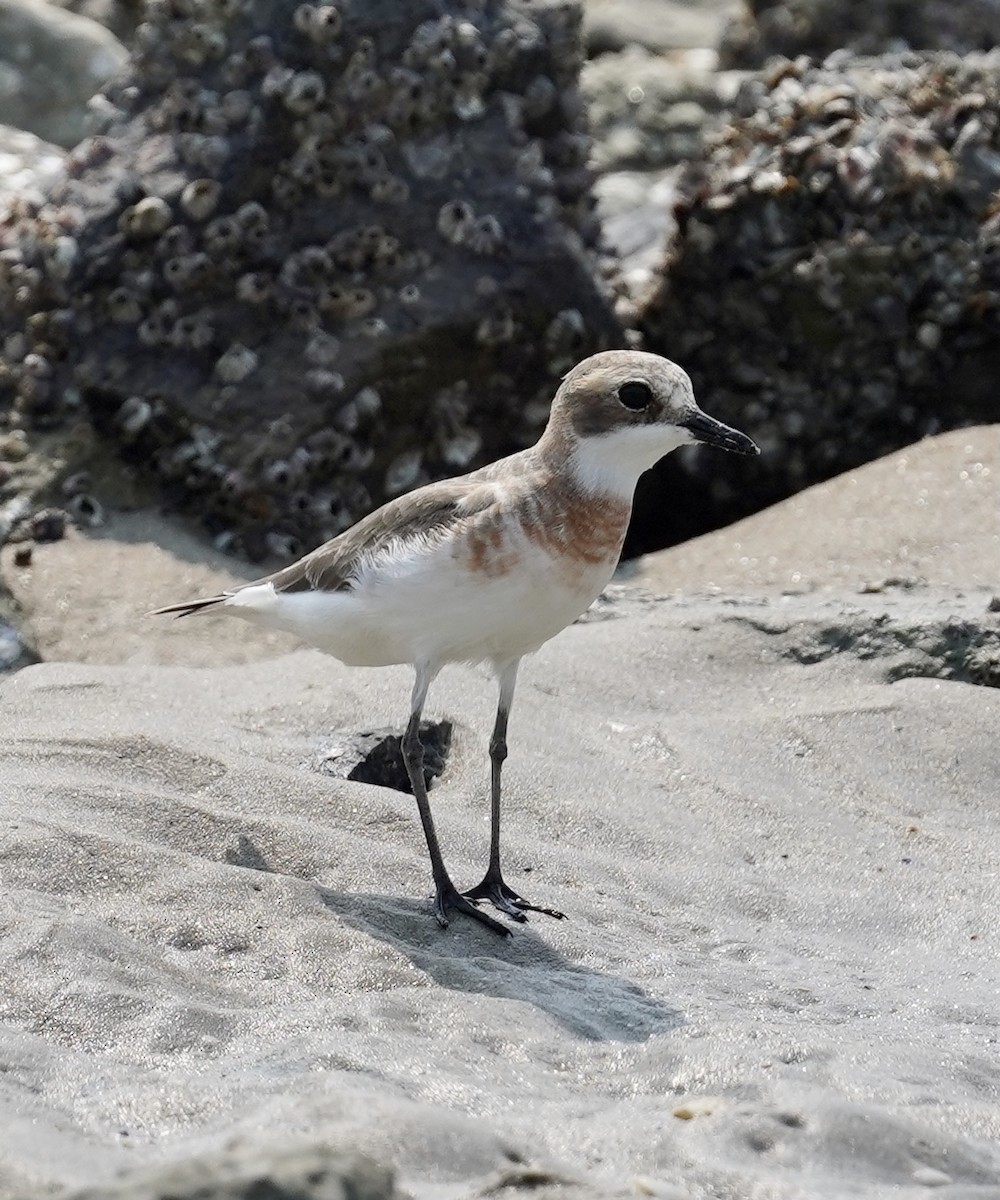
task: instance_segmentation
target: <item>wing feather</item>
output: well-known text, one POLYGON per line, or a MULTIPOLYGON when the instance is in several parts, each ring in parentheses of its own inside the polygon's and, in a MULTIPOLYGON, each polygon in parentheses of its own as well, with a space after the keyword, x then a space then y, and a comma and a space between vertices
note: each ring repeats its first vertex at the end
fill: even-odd
POLYGON ((491 483, 465 477, 432 484, 391 501, 363 519, 351 528, 291 565, 247 586, 271 583, 276 591, 287 592, 344 590, 350 587, 363 561, 369 561, 393 543, 432 535, 458 519, 474 516, 499 503, 498 489, 491 483))

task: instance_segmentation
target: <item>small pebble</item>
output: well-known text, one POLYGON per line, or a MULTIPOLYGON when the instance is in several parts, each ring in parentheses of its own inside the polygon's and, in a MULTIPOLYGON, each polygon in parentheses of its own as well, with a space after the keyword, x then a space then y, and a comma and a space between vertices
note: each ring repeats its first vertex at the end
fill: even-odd
POLYGON ((638 1176, 633 1181, 634 1190, 637 1195, 642 1196, 652 1197, 656 1200, 691 1200, 691 1192, 687 1189, 665 1181, 646 1176, 638 1176))
POLYGON ((22 461, 29 453, 29 448, 26 436, 23 430, 16 429, 0 436, 0 459, 4 459, 10 462, 22 461))
POLYGON ((937 1169, 929 1167, 920 1167, 913 1172, 913 1181, 928 1187, 937 1187, 949 1185, 953 1182, 952 1178, 946 1173, 937 1169))
POLYGON ((31 518, 29 523, 31 536, 39 543, 59 541, 64 537, 68 518, 68 514, 64 510, 53 508, 47 508, 36 512, 31 518))

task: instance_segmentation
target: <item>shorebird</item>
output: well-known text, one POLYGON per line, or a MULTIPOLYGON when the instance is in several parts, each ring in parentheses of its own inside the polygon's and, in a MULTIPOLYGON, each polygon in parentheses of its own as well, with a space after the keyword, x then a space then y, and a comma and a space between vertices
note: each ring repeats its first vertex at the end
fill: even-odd
POLYGON ((501 770, 507 755, 507 729, 519 663, 587 609, 610 579, 620 557, 638 477, 671 450, 698 441, 742 454, 760 453, 752 439, 702 412, 695 402, 690 377, 677 365, 656 355, 634 351, 606 351, 582 361, 565 376, 553 400, 547 427, 536 445, 460 477, 430 484, 393 500, 288 567, 222 594, 160 608, 158 614, 222 613, 283 630, 353 666, 411 665, 416 673, 401 751, 427 843, 435 890, 434 915, 447 928, 449 913, 462 913, 508 937, 510 930, 479 907, 486 900, 508 918, 523 922, 528 911, 563 917, 558 911, 530 904, 503 880, 500 857, 501 770), (419 728, 428 688, 444 665, 455 662, 490 664, 499 683, 499 702, 489 747, 491 763, 491 833, 487 870, 480 884, 460 892, 446 869, 428 801, 419 728))

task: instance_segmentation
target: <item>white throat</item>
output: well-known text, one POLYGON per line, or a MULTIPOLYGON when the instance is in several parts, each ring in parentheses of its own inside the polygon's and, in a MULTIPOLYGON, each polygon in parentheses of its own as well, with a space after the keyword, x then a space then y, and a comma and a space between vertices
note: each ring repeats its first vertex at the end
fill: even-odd
POLYGON ((578 440, 569 460, 570 468, 582 488, 588 491, 619 496, 631 501, 639 476, 672 450, 695 441, 689 431, 673 425, 649 425, 623 428, 606 433, 584 437, 578 440))

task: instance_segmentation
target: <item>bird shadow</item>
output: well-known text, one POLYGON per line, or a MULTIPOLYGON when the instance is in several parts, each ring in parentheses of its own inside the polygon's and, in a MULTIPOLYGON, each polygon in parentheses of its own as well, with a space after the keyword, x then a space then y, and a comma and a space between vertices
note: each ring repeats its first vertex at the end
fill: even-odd
POLYGON ((535 1005, 575 1036, 590 1041, 644 1042, 656 1034, 672 1031, 683 1024, 682 1014, 630 981, 572 963, 539 936, 528 923, 512 926, 513 937, 504 939, 467 918, 455 915, 446 931, 437 926, 428 904, 399 897, 368 893, 346 894, 319 886, 318 893, 325 906, 347 924, 394 947, 442 987, 471 994, 481 994, 535 1005))
MULTIPOLYGON (((582 1040, 639 1043, 682 1026, 685 1020, 678 1010, 648 994, 634 982, 573 963, 536 933, 531 923, 511 924, 511 938, 502 938, 468 918, 456 914, 445 931, 436 924, 429 902, 377 893, 347 893, 313 884, 321 903, 346 924, 395 948, 442 987, 465 993, 487 995, 534 1005, 582 1040)), ((251 838, 241 834, 223 858, 229 865, 271 873, 273 869, 251 838)))

